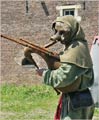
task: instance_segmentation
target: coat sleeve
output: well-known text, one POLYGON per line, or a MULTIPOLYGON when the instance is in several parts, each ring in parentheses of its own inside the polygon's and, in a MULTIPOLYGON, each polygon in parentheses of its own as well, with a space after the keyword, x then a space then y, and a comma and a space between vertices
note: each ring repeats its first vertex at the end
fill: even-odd
POLYGON ((69 85, 73 83, 76 79, 87 71, 87 69, 83 68, 81 68, 73 64, 64 63, 66 64, 62 64, 58 69, 54 70, 49 70, 45 71, 44 76, 44 83, 47 85, 49 85, 55 88, 68 86, 69 85))

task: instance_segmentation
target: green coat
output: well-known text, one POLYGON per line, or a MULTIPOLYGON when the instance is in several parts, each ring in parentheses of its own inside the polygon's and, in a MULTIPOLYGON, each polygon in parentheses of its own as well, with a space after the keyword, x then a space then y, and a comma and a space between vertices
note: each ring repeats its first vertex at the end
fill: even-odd
POLYGON ((49 85, 55 88, 65 87, 77 80, 78 78, 81 79, 81 83, 78 89, 81 90, 85 89, 89 87, 93 84, 93 70, 90 68, 82 68, 72 64, 68 63, 66 63, 62 64, 57 70, 49 70, 45 71, 44 79, 44 83, 47 85, 49 85))
MULTIPOLYGON (((44 83, 47 85, 49 85, 55 88, 57 88, 67 86, 78 79, 78 78, 81 79, 81 82, 78 88, 78 91, 82 91, 87 88, 91 86, 93 83, 93 70, 91 69, 85 68, 81 68, 75 65, 69 63, 65 63, 63 64, 58 68, 60 69, 54 70, 49 70, 45 71, 43 75, 44 75, 44 83)), ((68 93, 64 94, 62 94, 63 97, 62 101, 62 105, 61 120, 69 120, 69 118, 72 119, 89 119, 87 118, 91 119, 93 115, 94 109, 94 104, 90 105, 92 106, 86 107, 81 107, 78 109, 73 108, 71 105, 70 97, 69 97, 68 93)))

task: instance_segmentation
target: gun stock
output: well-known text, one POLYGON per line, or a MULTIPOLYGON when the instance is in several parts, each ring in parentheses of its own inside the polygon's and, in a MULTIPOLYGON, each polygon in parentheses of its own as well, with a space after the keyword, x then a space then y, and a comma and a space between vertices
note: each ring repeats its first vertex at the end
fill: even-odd
POLYGON ((20 39, 17 40, 13 38, 9 37, 5 35, 1 34, 1 38, 2 37, 6 39, 21 45, 32 49, 31 53, 35 53, 40 55, 46 62, 48 66, 49 69, 55 69, 60 68, 58 67, 62 64, 60 64, 60 60, 58 54, 55 53, 46 49, 47 48, 50 46, 52 45, 50 44, 55 44, 55 42, 48 44, 50 45, 46 45, 47 47, 46 48, 42 47, 41 47, 30 42, 26 40, 20 39))

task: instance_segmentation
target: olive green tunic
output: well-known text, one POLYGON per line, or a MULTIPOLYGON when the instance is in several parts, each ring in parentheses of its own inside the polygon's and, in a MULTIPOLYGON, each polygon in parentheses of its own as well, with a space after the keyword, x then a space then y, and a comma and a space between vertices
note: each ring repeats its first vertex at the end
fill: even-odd
POLYGON ((89 87, 93 84, 93 70, 91 69, 85 68, 81 68, 73 64, 67 63, 63 63, 58 69, 54 70, 49 70, 45 71, 44 79, 44 83, 51 86, 55 88, 65 87, 69 85, 75 81, 76 79, 77 81, 77 78, 81 79, 81 83, 79 87, 79 90, 81 90, 85 89, 89 87))
MULTIPOLYGON (((64 87, 65 85, 65 87, 72 83, 73 82, 78 78, 82 79, 81 80, 81 84, 79 86, 78 91, 82 91, 82 90, 87 88, 91 86, 93 83, 93 73, 92 69, 85 68, 87 69, 81 68, 79 67, 69 63, 64 63, 58 68, 60 69, 54 70, 49 70, 45 71, 43 75, 44 75, 44 83, 47 85, 49 85, 55 88, 64 87)), ((70 118, 73 119, 86 119, 90 118, 91 119, 93 115, 94 107, 94 103, 92 106, 85 108, 76 109, 71 106, 71 104, 70 99, 68 94, 63 94, 62 108, 61 117, 62 120, 69 120, 70 118)))

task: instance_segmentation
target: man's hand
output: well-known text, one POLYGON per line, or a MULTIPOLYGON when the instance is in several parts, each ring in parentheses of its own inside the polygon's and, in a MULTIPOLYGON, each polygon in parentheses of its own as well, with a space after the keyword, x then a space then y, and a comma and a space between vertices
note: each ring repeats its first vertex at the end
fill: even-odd
POLYGON ((37 69, 36 71, 39 76, 42 76, 44 71, 47 69, 37 69))

